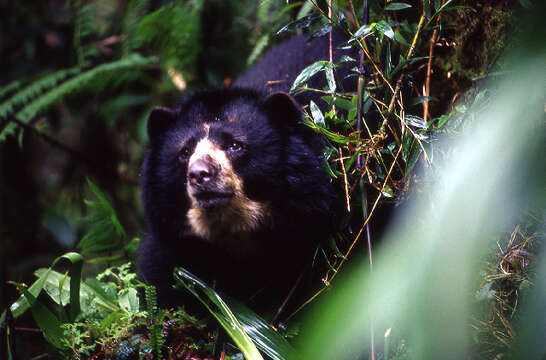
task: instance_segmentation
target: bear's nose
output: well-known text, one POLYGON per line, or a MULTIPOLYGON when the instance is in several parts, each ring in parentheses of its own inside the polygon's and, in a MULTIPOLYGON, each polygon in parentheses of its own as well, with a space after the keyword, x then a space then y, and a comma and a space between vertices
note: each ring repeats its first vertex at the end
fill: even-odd
POLYGON ((188 177, 191 185, 196 186, 202 185, 212 180, 216 176, 217 172, 217 168, 210 162, 202 159, 198 159, 191 164, 188 170, 188 177))

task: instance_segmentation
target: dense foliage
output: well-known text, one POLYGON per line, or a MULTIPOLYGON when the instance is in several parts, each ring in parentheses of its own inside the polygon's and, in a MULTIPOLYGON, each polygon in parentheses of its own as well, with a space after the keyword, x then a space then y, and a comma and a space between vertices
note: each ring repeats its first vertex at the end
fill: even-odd
MULTIPOLYGON (((332 282, 359 251, 368 253, 368 268, 373 267, 372 242, 379 240, 371 228, 381 230, 390 206, 433 193, 431 183, 454 158, 451 143, 465 130, 474 128, 477 117, 493 110, 488 106, 498 94, 496 87, 485 88, 480 80, 501 77, 510 65, 503 52, 514 47, 521 10, 538 5, 531 2, 442 0, 404 1, 239 1, 191 0, 163 1, 64 1, 2 4, 0 99, 0 233, 2 237, 0 281, 15 280, 11 285, 0 287, 1 358, 27 358, 45 353, 61 358, 204 358, 261 359, 260 351, 274 360, 294 357, 288 337, 320 338, 297 317, 327 291, 349 296, 332 282), (345 57, 337 64, 327 59, 303 69, 291 90, 320 92, 330 109, 321 112, 322 104, 311 103, 305 110, 305 123, 326 139, 327 169, 344 200, 343 227, 329 245, 316 249, 315 266, 322 271, 315 293, 282 323, 286 328, 273 330, 261 317, 229 299, 221 299, 213 290, 181 269, 175 274, 179 284, 200 299, 217 322, 196 320, 181 309, 158 309, 153 288, 140 282, 130 261, 134 261, 139 238, 144 231, 137 185, 141 158, 146 146, 145 121, 152 106, 173 103, 182 92, 209 86, 229 86, 236 74, 256 61, 269 47, 298 30, 326 37, 335 26, 348 34, 348 44, 358 51, 358 58, 345 57), (352 92, 342 88, 335 72, 340 66, 350 67, 359 84, 352 92), (324 76, 327 87, 313 90, 305 85, 312 76, 324 76), (46 338, 37 346, 22 347, 23 343, 39 339, 46 338), (230 342, 215 324, 220 324, 231 338, 230 342)), ((488 253, 486 265, 471 270, 480 309, 465 319, 473 333, 475 358, 495 358, 519 347, 516 328, 519 294, 531 292, 536 259, 545 233, 540 203, 502 229, 492 228, 500 246, 488 253)), ((395 324, 388 328, 380 351, 366 338, 357 353, 388 358, 417 358, 420 345, 409 341, 411 331, 395 324)), ((407 233, 423 231, 419 213, 407 233)), ((423 333, 431 340, 451 335, 423 333)), ((543 55, 543 47, 534 47, 529 54, 543 55)), ((387 276, 383 280, 394 288, 400 285, 387 276)), ((339 328, 322 324, 321 328, 340 333, 339 328)), ((320 341, 307 348, 330 347, 320 341)), ((405 261, 387 263, 402 266, 405 261)), ((384 329, 378 324, 375 335, 384 329)), ((542 173, 529 171, 531 177, 542 173)))

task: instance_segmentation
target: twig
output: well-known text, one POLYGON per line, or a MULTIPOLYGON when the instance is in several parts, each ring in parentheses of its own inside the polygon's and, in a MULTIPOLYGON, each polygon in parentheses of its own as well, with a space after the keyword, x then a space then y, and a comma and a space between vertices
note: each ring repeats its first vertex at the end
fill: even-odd
MULTIPOLYGON (((375 201, 373 206, 365 221, 361 227, 357 235, 354 240, 351 244, 338 265, 335 270, 330 280, 330 283, 339 272, 340 269, 347 259, 353 248, 360 238, 368 223, 372 216, 381 197, 385 187, 389 179, 397 159, 401 152, 402 148, 403 147, 399 147, 399 149, 395 156, 395 158, 386 176, 378 196, 375 201)), ((301 305, 291 314, 287 317, 286 322, 287 322, 295 315, 320 295, 324 291, 329 287, 325 286, 318 291, 301 305)))
MULTIPOLYGON (((332 65, 333 63, 333 31, 330 31, 328 35, 329 35, 329 61, 332 65)), ((332 0, 329 0, 328 9, 328 19, 331 26, 333 22, 332 17, 332 0)), ((332 111, 335 116, 336 113, 336 106, 332 104, 332 111)))
POLYGON ((279 308, 278 308, 277 312, 273 318, 270 323, 271 325, 275 325, 280 315, 283 311, 291 297, 292 297, 295 290, 299 285, 302 279, 305 272, 305 270, 301 272, 301 273, 292 287, 287 296, 279 308))
POLYGON ((344 163, 342 157, 342 148, 340 147, 338 148, 340 155, 340 161, 344 178, 344 182, 345 192, 347 207, 347 211, 350 212, 350 199, 348 189, 348 182, 347 175, 344 163))
MULTIPOLYGON (((433 55, 437 36, 438 36, 438 28, 436 27, 433 31, 431 38, 429 42, 429 57, 427 62, 427 66, 426 77, 423 96, 430 96, 430 81, 433 55)), ((425 122, 429 119, 429 101, 425 100, 423 103, 423 118, 425 122)), ((437 20, 437 24, 439 24, 441 18, 441 14, 439 14, 437 20)), ((444 4, 445 0, 442 0, 441 6, 445 5, 444 4)))
MULTIPOLYGON (((401 87, 402 82, 404 77, 404 73, 402 73, 396 84, 395 90, 387 111, 386 118, 381 125, 380 132, 384 132, 384 127, 385 129, 387 119, 392 113, 394 108, 394 104, 401 87)), ((422 14, 419 21, 417 30, 415 34, 411 45, 405 60, 409 60, 411 57, 415 48, 416 42, 426 16, 422 14)))

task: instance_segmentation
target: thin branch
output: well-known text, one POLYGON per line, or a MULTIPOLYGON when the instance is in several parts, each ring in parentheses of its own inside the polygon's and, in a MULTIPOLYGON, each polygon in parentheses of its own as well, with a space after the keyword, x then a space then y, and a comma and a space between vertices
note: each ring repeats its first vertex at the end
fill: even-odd
MULTIPOLYGON (((434 53, 434 49, 436 41, 438 34, 438 26, 433 31, 432 35, 429 42, 429 57, 427 62, 427 66, 426 77, 423 96, 430 96, 430 80, 432 68, 432 61, 434 53)), ((423 103, 423 117, 424 121, 427 121, 429 117, 429 101, 425 100, 423 103)), ((440 24, 441 14, 439 14, 437 20, 437 24, 440 24)), ((442 0, 441 6, 443 6, 446 0, 442 0)))
MULTIPOLYGON (((404 73, 402 73, 396 84, 396 87, 392 98, 387 112, 386 117, 388 119, 392 113, 394 108, 394 104, 400 90, 402 82, 404 78, 404 73)), ((426 16, 423 14, 420 18, 418 25, 418 27, 407 55, 405 60, 409 60, 413 54, 418 37, 424 21, 426 16)), ((384 130, 386 123, 386 119, 381 126, 380 132, 384 132, 384 130)))
MULTIPOLYGON (((329 60, 332 65, 333 63, 333 31, 328 32, 329 38, 329 60)), ((329 0, 328 9, 328 19, 330 24, 332 25, 333 21, 332 20, 332 0, 329 0)), ((335 116, 336 113, 336 106, 332 104, 332 111, 335 116)))
POLYGON ((11 117, 7 120, 16 124, 26 130, 30 131, 35 134, 40 138, 50 145, 59 149, 69 154, 79 160, 85 163, 89 166, 96 169, 104 170, 111 173, 121 180, 134 185, 138 185, 138 181, 119 172, 115 169, 111 167, 98 164, 97 162, 91 159, 85 154, 78 151, 60 142, 56 139, 38 130, 34 127, 14 117, 11 117))
POLYGON ((340 161, 344 177, 344 184, 346 200, 347 207, 347 211, 350 212, 350 199, 348 189, 348 182, 347 175, 344 163, 342 157, 342 148, 340 147, 338 148, 340 155, 340 161))

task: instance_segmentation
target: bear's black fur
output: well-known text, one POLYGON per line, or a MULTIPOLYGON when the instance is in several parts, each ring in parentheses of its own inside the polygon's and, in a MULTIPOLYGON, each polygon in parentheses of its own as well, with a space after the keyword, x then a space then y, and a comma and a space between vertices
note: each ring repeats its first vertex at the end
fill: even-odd
POLYGON ((182 302, 172 288, 174 266, 181 266, 224 291, 248 303, 248 297, 267 299, 273 309, 283 299, 310 262, 315 246, 330 236, 333 228, 332 213, 336 199, 336 193, 324 168, 323 140, 302 122, 301 106, 310 99, 307 95, 297 97, 298 102, 291 96, 277 91, 287 91, 295 78, 304 67, 319 59, 327 59, 328 47, 326 37, 305 44, 305 36, 299 35, 276 47, 236 82, 234 88, 202 91, 186 97, 174 108, 155 108, 148 119, 150 148, 144 160, 141 183, 144 206, 149 232, 141 249, 140 267, 145 282, 156 285, 161 303, 171 305, 182 302), (275 81, 272 86, 265 85, 269 81, 275 81))

